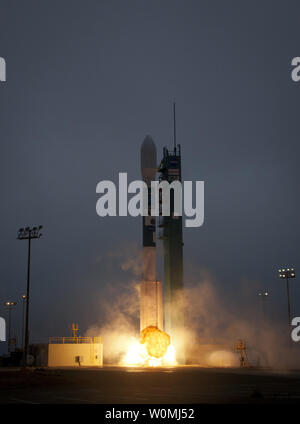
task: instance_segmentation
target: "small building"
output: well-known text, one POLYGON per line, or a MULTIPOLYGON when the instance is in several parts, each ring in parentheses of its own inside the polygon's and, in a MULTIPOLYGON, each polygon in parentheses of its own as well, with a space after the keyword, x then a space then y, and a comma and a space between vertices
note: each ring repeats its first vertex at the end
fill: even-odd
POLYGON ((48 347, 48 367, 62 367, 97 366, 101 367, 103 364, 103 345, 100 337, 50 337, 48 347))

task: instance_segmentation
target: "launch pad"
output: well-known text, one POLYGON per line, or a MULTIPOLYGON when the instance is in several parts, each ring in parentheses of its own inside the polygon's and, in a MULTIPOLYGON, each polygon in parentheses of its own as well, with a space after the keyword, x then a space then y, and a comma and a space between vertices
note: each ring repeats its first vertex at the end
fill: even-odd
POLYGON ((238 404, 298 404, 300 400, 300 372, 295 372, 291 375, 278 371, 247 369, 209 369, 192 366, 178 367, 172 368, 134 368, 118 367, 63 369, 35 369, 25 372, 18 370, 0 369, 0 404, 138 404, 213 404, 217 403, 238 404))

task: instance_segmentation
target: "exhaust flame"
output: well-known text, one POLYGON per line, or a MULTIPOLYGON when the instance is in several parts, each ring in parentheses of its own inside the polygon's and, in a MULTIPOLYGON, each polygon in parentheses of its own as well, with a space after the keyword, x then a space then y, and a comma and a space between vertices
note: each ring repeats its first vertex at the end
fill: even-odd
POLYGON ((149 355, 158 359, 162 357, 166 354, 168 346, 170 345, 170 336, 156 327, 154 326, 150 326, 146 328, 141 332, 141 341, 140 339, 141 344, 145 344, 147 351, 149 355))
POLYGON ((147 366, 151 367, 166 366, 172 366, 177 364, 175 356, 175 349, 170 343, 170 336, 160 330, 156 327, 151 326, 144 329, 141 333, 141 337, 140 342, 134 341, 130 346, 125 356, 121 362, 122 365, 137 366, 147 366))

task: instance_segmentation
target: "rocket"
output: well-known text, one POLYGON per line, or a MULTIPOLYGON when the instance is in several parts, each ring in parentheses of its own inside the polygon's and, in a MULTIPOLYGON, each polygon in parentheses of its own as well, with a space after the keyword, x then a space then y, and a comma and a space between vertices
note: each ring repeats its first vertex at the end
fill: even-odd
POLYGON ((147 184, 148 192, 148 216, 143 216, 142 228, 143 238, 142 263, 142 275, 140 287, 140 331, 150 326, 155 326, 163 331, 163 315, 162 292, 162 287, 161 282, 157 281, 156 276, 156 220, 155 216, 151 216, 151 181, 156 180, 157 166, 156 147, 154 142, 150 136, 146 136, 141 147, 141 172, 143 181, 147 184))

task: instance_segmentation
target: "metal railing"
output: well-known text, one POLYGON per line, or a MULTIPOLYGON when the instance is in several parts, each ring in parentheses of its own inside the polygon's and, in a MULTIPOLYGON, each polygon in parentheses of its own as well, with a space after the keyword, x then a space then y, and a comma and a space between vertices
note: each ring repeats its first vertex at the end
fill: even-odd
POLYGON ((101 342, 101 337, 50 337, 49 340, 49 344, 84 344, 82 343, 91 344, 96 344, 94 343, 100 344, 101 342))

